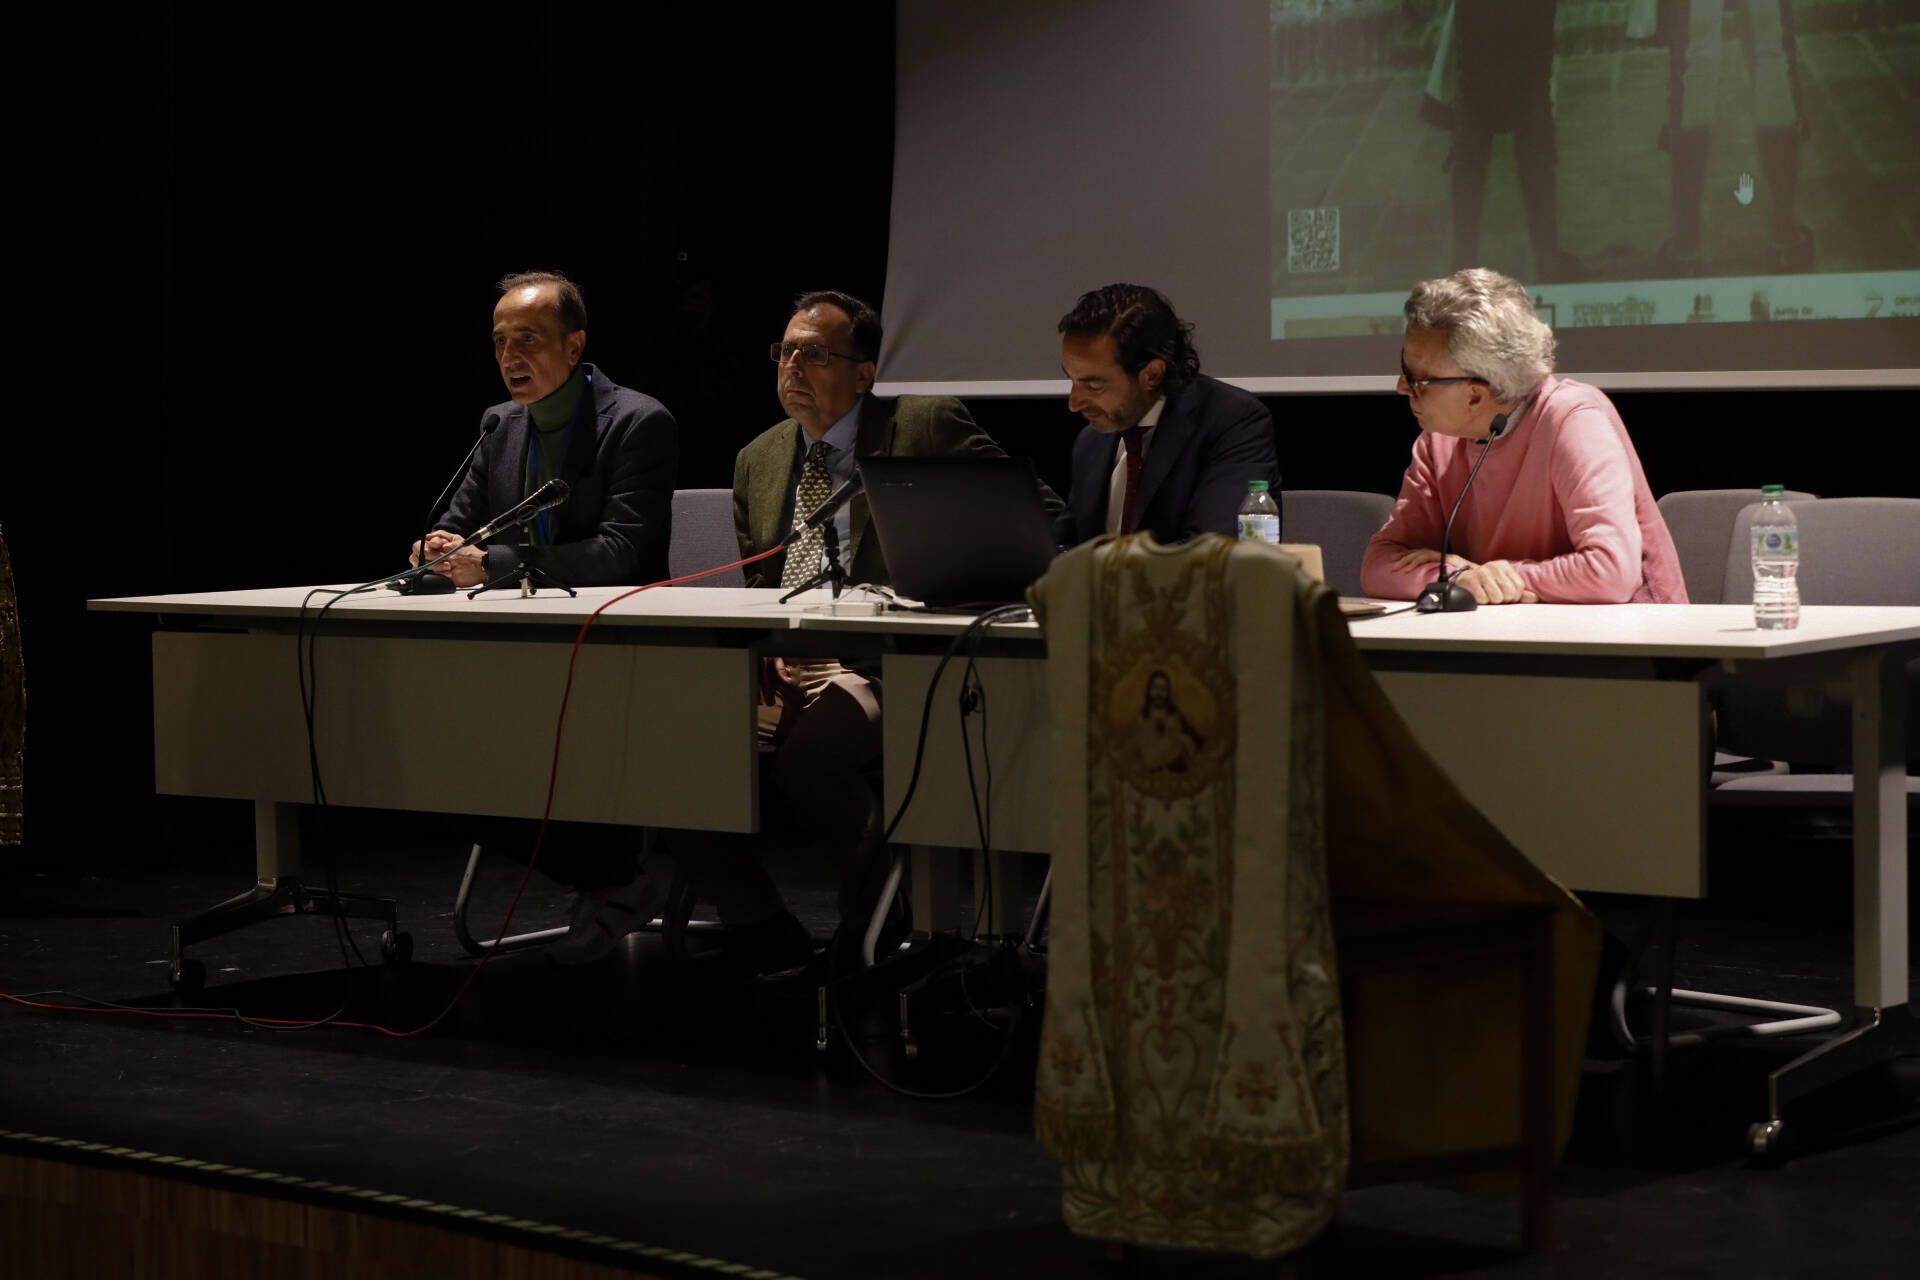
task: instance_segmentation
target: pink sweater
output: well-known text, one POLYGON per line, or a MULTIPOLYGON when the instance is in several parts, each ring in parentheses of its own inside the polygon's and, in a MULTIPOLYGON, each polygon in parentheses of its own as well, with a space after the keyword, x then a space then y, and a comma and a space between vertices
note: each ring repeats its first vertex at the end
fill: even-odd
MULTIPOLYGON (((1613 405, 1600 390, 1582 383, 1548 377, 1519 421, 1493 445, 1454 523, 1451 549, 1471 561, 1509 560, 1542 603, 1688 602, 1674 542, 1657 508, 1635 450, 1613 405)), ((1415 443, 1394 512, 1370 542, 1361 568, 1363 591, 1381 599, 1411 599, 1439 572, 1437 563, 1397 571, 1393 559, 1409 549, 1439 549, 1448 511, 1460 493, 1481 446, 1474 442, 1423 431, 1415 443)))

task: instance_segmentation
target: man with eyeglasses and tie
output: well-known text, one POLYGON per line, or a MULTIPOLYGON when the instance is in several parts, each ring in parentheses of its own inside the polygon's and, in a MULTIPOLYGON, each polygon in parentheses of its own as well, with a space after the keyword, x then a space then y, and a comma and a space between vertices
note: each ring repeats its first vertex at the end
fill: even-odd
MULTIPOLYGON (((779 400, 790 416, 753 440, 737 455, 733 487, 736 530, 742 556, 752 556, 785 541, 787 550, 749 568, 748 586, 796 588, 813 580, 824 568, 824 533, 797 528, 835 489, 853 477, 855 459, 873 456, 1005 457, 955 397, 873 396, 883 325, 872 307, 845 292, 817 291, 800 295, 781 341, 771 346, 779 400)), ((774 782, 810 835, 834 856, 839 874, 839 909, 847 928, 858 931, 870 914, 885 873, 880 856, 883 820, 874 775, 882 751, 878 671, 854 670, 834 660, 770 658, 764 669, 759 735, 774 750, 774 782)), ((728 950, 746 970, 765 973, 804 962, 811 953, 807 935, 749 849, 739 842, 709 841, 708 855, 688 861, 699 894, 713 903, 728 932, 728 950)), ((853 584, 887 585, 887 568, 863 498, 857 496, 832 518, 840 559, 853 584)), ((1055 511, 1060 500, 1042 486, 1042 499, 1055 511)))
POLYGON ((1676 549, 1624 425, 1608 397, 1594 386, 1553 376, 1555 335, 1537 316, 1527 288, 1500 273, 1474 267, 1418 285, 1407 300, 1399 385, 1420 428, 1395 508, 1363 556, 1362 588, 1379 599, 1414 599, 1439 572, 1448 513, 1459 500, 1446 567, 1477 604, 1688 602, 1676 549), (1482 471, 1466 491, 1477 461, 1482 471))

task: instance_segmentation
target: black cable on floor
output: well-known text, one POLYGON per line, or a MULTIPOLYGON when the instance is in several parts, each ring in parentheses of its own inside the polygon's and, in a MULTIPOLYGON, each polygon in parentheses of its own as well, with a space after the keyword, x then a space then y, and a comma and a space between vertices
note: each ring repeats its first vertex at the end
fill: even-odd
MULTIPOLYGON (((933 673, 924 698, 912 769, 899 805, 883 833, 882 844, 889 846, 915 795, 923 767, 933 705, 943 673, 963 648, 971 645, 976 658, 979 641, 989 626, 1016 619, 1031 612, 1026 605, 1009 605, 992 608, 976 616, 947 647, 933 673)), ((892 1092, 919 1100, 951 1100, 979 1091, 996 1076, 1006 1060, 1023 1019, 1024 1009, 1017 1006, 995 1059, 981 1076, 958 1090, 935 1093, 913 1090, 887 1079, 867 1061, 846 1022, 843 1010, 828 990, 834 1021, 853 1058, 865 1073, 892 1092)), ((975 816, 984 853, 988 843, 984 820, 975 792, 975 816)), ((961 715, 962 738, 966 741, 965 711, 961 715)), ((969 783, 972 788, 971 754, 968 750, 969 783)))

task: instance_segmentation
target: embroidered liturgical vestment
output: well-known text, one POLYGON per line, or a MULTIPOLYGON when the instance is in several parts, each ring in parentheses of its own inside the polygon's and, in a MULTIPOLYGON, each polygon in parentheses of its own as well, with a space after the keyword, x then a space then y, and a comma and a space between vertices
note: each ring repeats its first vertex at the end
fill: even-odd
MULTIPOLYGON (((1521 972, 1477 963, 1350 976, 1343 1007, 1330 921, 1386 905, 1533 904, 1550 911, 1554 1110, 1559 1144, 1570 1132, 1600 934, 1593 916, 1491 825, 1414 738, 1358 655, 1331 590, 1310 581, 1280 548, 1208 535, 1171 549, 1143 537, 1103 538, 1063 555, 1031 592, 1048 640, 1047 712, 1056 795, 1048 992, 1037 1082, 1038 1138, 1062 1161, 1064 1219, 1076 1233, 1140 1245, 1224 1250, 1267 1257, 1302 1246, 1329 1220, 1349 1161, 1395 1163, 1512 1146, 1519 1137, 1521 972)), ((1501 1190, 1509 1175, 1477 1175, 1469 1189, 1501 1190)))
POLYGON ((1036 1113, 1040 1141, 1063 1161, 1065 1221, 1076 1233, 1137 1244, 1273 1255, 1301 1246, 1327 1223, 1342 1184, 1348 1143, 1342 1034, 1327 897, 1323 802, 1323 714, 1313 633, 1297 598, 1320 590, 1277 548, 1210 537, 1173 549, 1134 537, 1100 540, 1063 555, 1032 593, 1047 632, 1049 708, 1056 778, 1085 778, 1085 788, 1064 788, 1055 816, 1053 913, 1036 1113))

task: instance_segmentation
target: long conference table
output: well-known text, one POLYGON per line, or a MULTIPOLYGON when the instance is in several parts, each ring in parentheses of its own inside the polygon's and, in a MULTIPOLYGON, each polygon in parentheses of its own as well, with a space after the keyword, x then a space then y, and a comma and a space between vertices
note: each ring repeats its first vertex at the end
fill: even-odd
MULTIPOLYGON (((1781 1102, 1920 1045, 1910 1012, 1905 662, 1920 656, 1920 607, 1807 607, 1795 631, 1757 631, 1748 606, 1512 606, 1444 616, 1417 613, 1355 618, 1350 633, 1415 736, 1494 823, 1541 867, 1574 890, 1697 899, 1706 893, 1706 778, 1713 743, 1702 676, 1761 664, 1809 684, 1849 688, 1853 711, 1853 1008, 1852 1022, 1769 1081, 1776 1121, 1781 1102)), ((668 588, 641 592, 601 613, 580 651, 562 742, 552 815, 556 819, 753 833, 759 826, 759 754, 754 731, 759 661, 764 656, 879 656, 884 702, 886 812, 898 806, 924 735, 919 786, 894 838, 922 849, 979 847, 978 822, 987 821, 990 849, 1047 853, 1054 786, 1044 733, 1045 639, 1032 621, 987 628, 973 657, 991 713, 972 731, 992 760, 991 808, 976 810, 950 670, 922 735, 924 693, 940 661, 969 620, 917 612, 862 613, 831 609, 824 591, 779 604, 779 591, 668 588)), ((317 626, 312 739, 330 804, 463 814, 540 817, 546 798, 556 721, 575 635, 593 610, 622 593, 405 597, 383 592, 346 597, 317 626)), ((155 789, 160 793, 251 800, 256 805, 256 863, 261 886, 298 875, 298 812, 314 795, 296 661, 296 635, 316 636, 315 608, 301 615, 307 587, 91 600, 96 611, 153 615, 155 789)))

